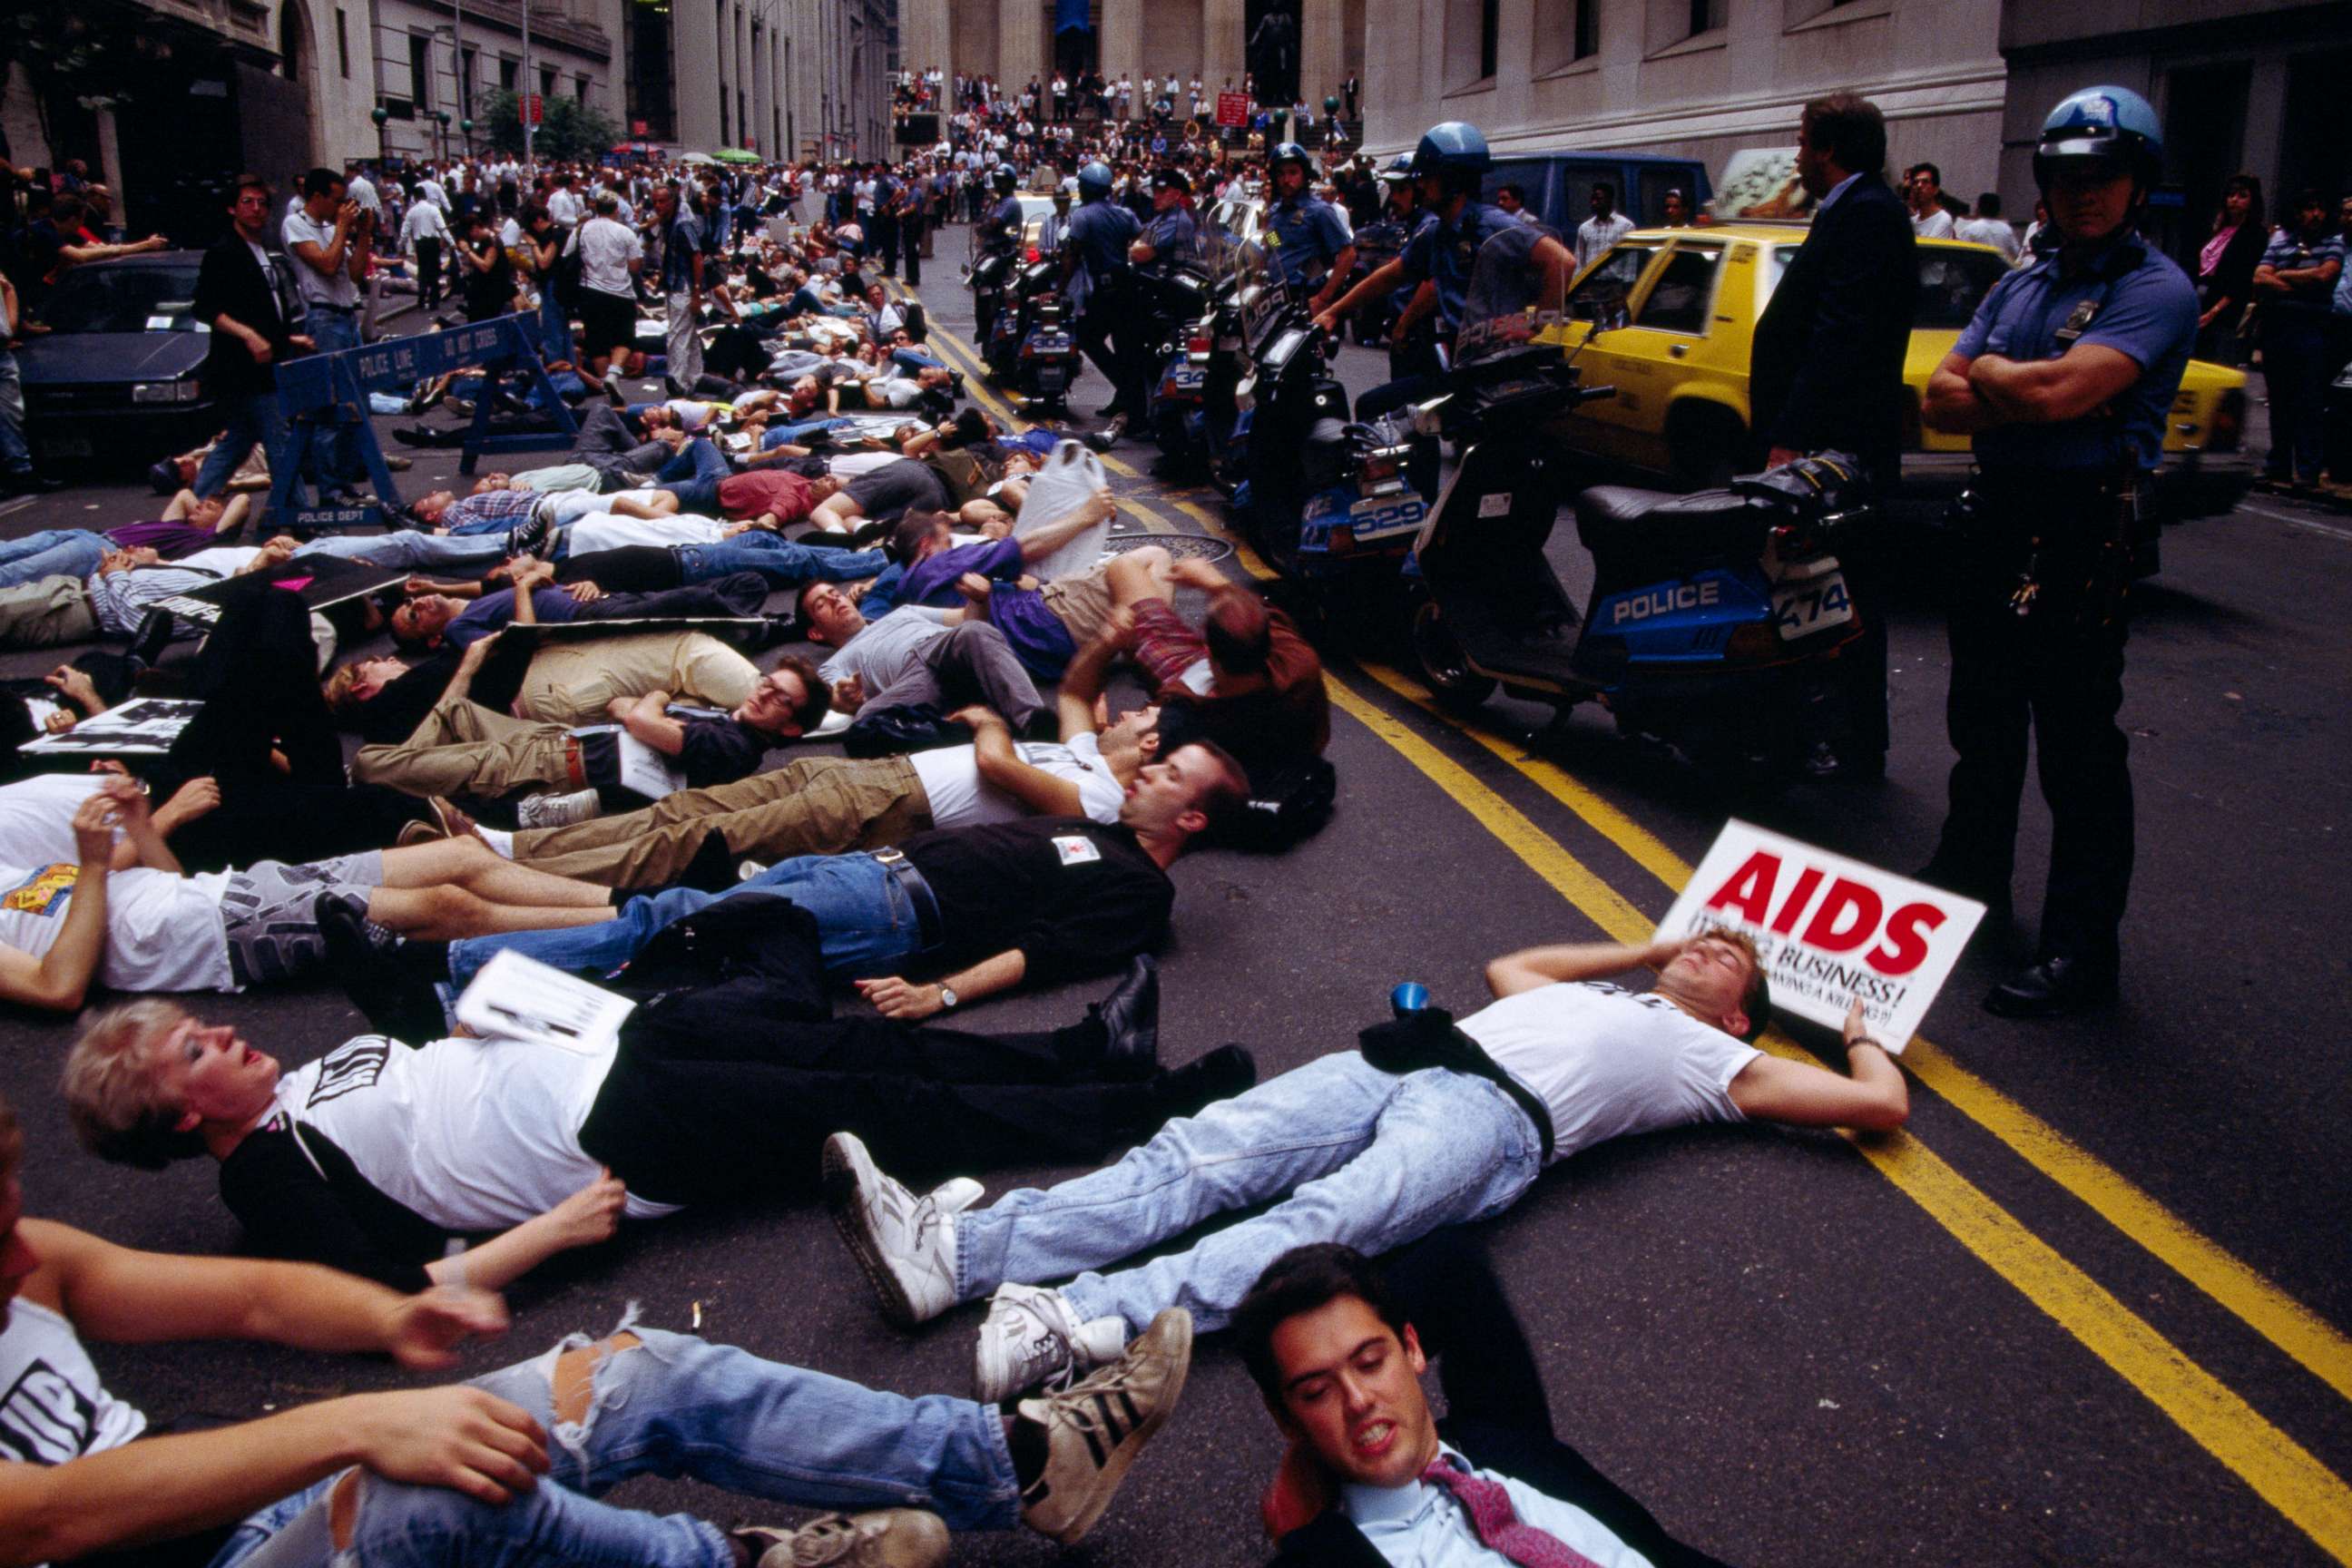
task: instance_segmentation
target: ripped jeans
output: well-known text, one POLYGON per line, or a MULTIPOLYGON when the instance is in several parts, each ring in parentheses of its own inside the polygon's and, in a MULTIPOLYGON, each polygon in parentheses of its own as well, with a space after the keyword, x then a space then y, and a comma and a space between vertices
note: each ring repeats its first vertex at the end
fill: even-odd
POLYGON ((997 1409, 942 1394, 910 1400, 681 1334, 628 1327, 640 1344, 603 1354, 594 1363, 584 1420, 559 1422, 552 1392, 560 1357, 590 1342, 575 1334, 541 1356, 474 1379, 473 1384, 527 1410, 550 1434, 551 1470, 535 1489, 501 1506, 484 1505, 450 1489, 404 1485, 362 1473, 348 1546, 337 1547, 330 1500, 346 1470, 250 1516, 213 1559, 212 1568, 437 1568, 449 1564, 584 1568, 731 1568, 734 1559, 723 1531, 698 1518, 626 1510, 593 1500, 634 1475, 685 1476, 785 1505, 849 1510, 904 1506, 936 1511, 951 1530, 1007 1529, 1019 1521, 1019 1489, 997 1409))

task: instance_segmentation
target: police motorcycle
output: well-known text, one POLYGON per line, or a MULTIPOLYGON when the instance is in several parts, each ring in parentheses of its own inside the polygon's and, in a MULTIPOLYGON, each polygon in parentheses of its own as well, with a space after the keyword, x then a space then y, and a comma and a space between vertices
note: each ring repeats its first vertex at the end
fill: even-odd
POLYGON ((1141 421, 1171 465, 1192 466, 1204 436, 1201 428, 1212 343, 1207 324, 1212 310, 1213 282, 1204 268, 1188 263, 1161 275, 1132 273, 1129 281, 1144 354, 1154 369, 1141 421))
POLYGON ((1019 264, 1011 278, 1002 307, 982 346, 982 354, 994 380, 1018 394, 1026 404, 1051 409, 1066 408, 1067 396, 1079 374, 1079 353, 1071 309, 1062 290, 1061 266, 1057 256, 1019 264))
MULTIPOLYGON (((1008 237, 974 226, 974 243, 982 248, 965 268, 964 281, 972 292, 976 341, 985 353, 1003 313, 1007 291, 1019 276, 1024 265, 1017 235, 1008 237)), ((1007 169, 992 184, 998 197, 1012 195, 1014 186, 1007 169)))
POLYGON ((1612 395, 1611 387, 1590 387, 1559 349, 1560 300, 1538 299, 1525 257, 1538 231, 1491 236, 1476 258, 1444 391, 1412 411, 1420 433, 1455 439, 1461 451, 1414 542, 1410 645, 1421 674, 1443 705, 1473 711, 1497 689, 1566 711, 1587 701, 1608 709, 1623 734, 1664 744, 1710 772, 1760 778, 1789 777, 1825 742, 1844 756, 1842 652, 1861 640, 1864 624, 1838 561, 1838 549, 1877 526, 1878 514, 1853 460, 1832 454, 1798 460, 1712 490, 1676 494, 1624 487, 1591 487, 1574 499, 1579 539, 1593 559, 1594 583, 1580 615, 1546 556, 1570 471, 1554 432, 1581 404, 1612 395))

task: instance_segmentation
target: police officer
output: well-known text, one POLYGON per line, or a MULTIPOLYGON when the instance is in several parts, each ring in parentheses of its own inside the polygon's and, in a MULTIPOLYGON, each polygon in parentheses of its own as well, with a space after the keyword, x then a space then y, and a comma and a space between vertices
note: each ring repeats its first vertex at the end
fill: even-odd
MULTIPOLYGON (((1388 298, 1391 379, 1436 374, 1441 367, 1436 355, 1434 325, 1435 287, 1425 279, 1401 284, 1388 298)), ((1400 154, 1377 176, 1387 189, 1383 220, 1398 225, 1406 244, 1437 223, 1436 216, 1423 205, 1411 154, 1400 154)))
MULTIPOLYGON (((1021 205, 1016 195, 1017 178, 1011 167, 1000 164, 995 170, 992 181, 1000 198, 982 219, 975 233, 977 258, 1013 255, 1017 251, 1024 226, 1021 205)), ((996 310, 992 303, 984 303, 975 296, 975 341, 984 349, 988 343, 996 310)))
POLYGON ((1354 248, 1349 226, 1338 209, 1311 193, 1312 155, 1297 142, 1285 142, 1276 146, 1268 159, 1273 198, 1265 213, 1264 227, 1274 259, 1292 297, 1319 312, 1345 287, 1354 264, 1354 248))
POLYGON ((1066 294, 1077 313, 1076 332, 1079 346, 1114 386, 1114 400, 1097 412, 1114 421, 1108 433, 1114 438, 1124 431, 1127 417, 1140 411, 1130 406, 1112 341, 1119 308, 1120 280, 1129 247, 1142 228, 1135 215, 1110 200, 1115 179, 1109 166, 1098 161, 1087 163, 1078 174, 1080 205, 1070 220, 1065 258, 1066 294))
MULTIPOLYGON (((1510 214, 1479 199, 1481 182, 1493 162, 1482 133, 1466 122, 1448 121, 1432 128, 1419 142, 1411 166, 1423 207, 1435 219, 1417 230, 1398 259, 1381 266, 1315 318, 1318 325, 1334 331, 1339 318, 1401 286, 1428 280, 1433 287, 1440 340, 1450 346, 1461 324, 1462 310, 1481 245, 1497 234, 1524 232, 1510 214)), ((1528 254, 1528 265, 1545 274, 1538 297, 1559 301, 1574 269, 1573 257, 1559 238, 1547 231, 1536 238, 1528 254)), ((1358 419, 1369 420, 1423 395, 1432 378, 1411 374, 1363 394, 1358 404, 1358 419)))
POLYGON ((2033 163, 2060 243, 2056 252, 1999 280, 1930 382, 1924 417, 1937 429, 1971 432, 1979 472, 1954 576, 1948 722, 1956 757, 1941 842, 1921 879, 1980 899, 1999 912, 2008 906, 2029 726, 2053 822, 2052 857, 2037 959, 1985 997, 1987 1009, 2011 1017, 2049 1017, 2109 1000, 2116 989, 2119 928, 2133 860, 2133 805, 2125 735, 2117 725, 2135 516, 2158 459, 2166 416, 2191 352, 2199 305, 2188 277, 2136 230, 2135 217, 2162 167, 2161 124, 2146 100, 2122 87, 2093 87, 2064 99, 2045 121, 2033 163))
POLYGON ((1199 260, 1197 230, 1191 208, 1192 187, 1189 178, 1178 168, 1163 167, 1156 171, 1151 179, 1153 216, 1145 225, 1140 237, 1129 247, 1129 261, 1153 276, 1165 276, 1178 267, 1199 260))

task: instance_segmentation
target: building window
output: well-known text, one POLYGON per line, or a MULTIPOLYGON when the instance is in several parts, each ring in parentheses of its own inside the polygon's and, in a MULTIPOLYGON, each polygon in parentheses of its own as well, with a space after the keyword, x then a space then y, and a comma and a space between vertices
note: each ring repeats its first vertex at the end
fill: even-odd
POLYGON ((543 100, 555 98, 557 89, 558 73, 553 68, 541 68, 539 94, 543 100))
POLYGON ((344 79, 349 79, 351 75, 351 65, 348 37, 348 14, 341 7, 335 11, 335 27, 338 59, 340 75, 344 79))
POLYGON ((589 102, 590 80, 585 75, 575 79, 575 100, 584 106, 589 102))
POLYGON ((410 34, 407 40, 412 89, 412 100, 418 109, 430 110, 433 101, 431 92, 430 35, 410 34))
POLYGON ((511 92, 516 89, 519 79, 520 62, 512 58, 501 58, 499 74, 501 90, 511 92))
POLYGON ((469 47, 462 52, 460 62, 460 113, 470 115, 476 100, 476 85, 478 78, 478 51, 469 47))
POLYGON ((1600 0, 1573 0, 1570 60, 1581 60, 1597 55, 1599 51, 1599 24, 1600 0))
POLYGON ((1446 0, 1444 17, 1444 80, 1446 91, 1463 91, 1495 78, 1499 56, 1499 0, 1446 0))
POLYGON ((1727 0, 1688 0, 1688 36, 1694 37, 1724 27, 1727 24, 1727 0))

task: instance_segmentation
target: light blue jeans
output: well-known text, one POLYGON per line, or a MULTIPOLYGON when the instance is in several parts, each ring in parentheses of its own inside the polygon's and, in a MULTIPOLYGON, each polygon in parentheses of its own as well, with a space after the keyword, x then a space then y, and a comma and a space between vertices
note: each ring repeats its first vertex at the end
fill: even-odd
POLYGON ((628 900, 612 920, 590 925, 459 939, 449 945, 447 961, 452 988, 460 991, 497 952, 508 948, 562 970, 608 976, 628 963, 661 929, 719 900, 741 892, 766 891, 787 897, 813 915, 819 926, 822 954, 829 970, 840 974, 868 975, 892 973, 900 961, 921 952, 919 917, 900 881, 870 855, 862 852, 789 858, 722 894, 679 887, 628 900))
MULTIPOLYGON (((318 411, 309 431, 310 463, 305 476, 329 488, 366 481, 368 475, 361 458, 357 422, 338 406, 318 411)), ((320 354, 362 347, 359 315, 314 308, 310 313, 307 330, 320 354)))
POLYGON ((411 571, 493 564, 506 558, 506 534, 436 535, 412 530, 400 530, 376 535, 325 535, 302 544, 296 556, 317 554, 346 559, 364 559, 377 565, 411 571))
POLYGON ((1540 1135, 1512 1098, 1489 1080, 1437 1068, 1393 1077, 1350 1051, 1330 1055, 1169 1124, 1115 1164, 1048 1190, 1023 1189, 956 1220, 958 1300, 978 1300, 1003 1282, 1041 1283, 1079 1274, 1064 1290, 1081 1321, 1117 1315, 1139 1333, 1162 1309, 1185 1306, 1202 1332, 1221 1329, 1264 1269, 1288 1249, 1313 1242, 1341 1242, 1371 1256, 1388 1252, 1444 1226, 1485 1219, 1510 1206, 1539 1173, 1540 1135), (1131 1256, 1217 1215, 1279 1199, 1275 1208, 1212 1235, 1190 1248, 1115 1274, 1085 1272, 1131 1256))
POLYGON ((911 1400, 675 1333, 632 1328, 644 1343, 602 1359, 593 1374, 587 1420, 569 1425, 554 1419, 550 1384, 557 1355, 585 1339, 577 1335, 539 1358, 474 1379, 475 1384, 527 1410, 549 1432, 551 1471, 536 1489, 500 1507, 478 1503, 455 1491, 362 1477, 350 1552, 336 1552, 327 1523, 332 1477, 251 1516, 213 1560, 212 1568, 327 1568, 330 1563, 381 1568, 550 1564, 550 1568, 732 1568, 733 1555, 720 1530, 690 1515, 656 1516, 593 1500, 619 1482, 638 1475, 683 1476, 787 1506, 846 1510, 910 1506, 937 1512, 952 1531, 1008 1529, 1019 1521, 1019 1492, 1000 1414, 992 1407, 940 1394, 911 1400))
POLYGON ((283 412, 277 391, 269 389, 230 403, 224 410, 224 429, 201 465, 191 488, 200 499, 211 499, 222 492, 256 445, 259 445, 273 479, 279 475, 284 463, 299 462, 289 445, 291 429, 283 412))
POLYGON ((49 575, 68 575, 86 578, 96 573, 100 561, 109 546, 102 534, 77 530, 47 530, 0 543, 0 587, 10 587, 29 584, 49 575))
POLYGON ((793 587, 816 581, 839 583, 877 575, 888 563, 888 557, 878 551, 857 552, 792 542, 765 531, 752 531, 710 544, 676 546, 681 584, 689 585, 709 582, 739 572, 757 572, 773 587, 793 587))

